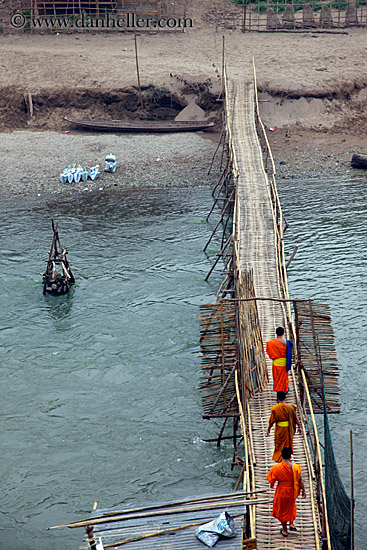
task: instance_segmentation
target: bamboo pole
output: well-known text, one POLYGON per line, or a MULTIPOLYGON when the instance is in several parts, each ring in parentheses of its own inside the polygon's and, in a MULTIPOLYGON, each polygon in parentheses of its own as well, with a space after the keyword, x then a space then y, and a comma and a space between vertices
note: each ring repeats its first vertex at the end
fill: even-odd
POLYGON ((223 129, 220 138, 219 142, 218 143, 215 151, 212 158, 211 164, 207 173, 209 175, 211 171, 214 161, 216 154, 222 142, 224 135, 224 127, 223 129))
POLYGON ((217 257, 210 270, 207 275, 206 274, 205 281, 207 281, 208 280, 212 272, 217 264, 219 260, 223 255, 229 244, 231 243, 232 239, 232 234, 228 239, 221 251, 221 252, 217 257))
POLYGON ((296 299, 282 298, 264 297, 260 297, 252 296, 254 297, 242 298, 237 298, 227 299, 224 301, 229 302, 241 302, 262 301, 271 301, 284 303, 303 302, 307 302, 311 301, 320 300, 322 300, 318 298, 314 299, 296 299))
MULTIPOLYGON (((217 202, 218 201, 224 185, 226 181, 227 177, 227 174, 226 176, 224 171, 220 178, 221 180, 224 174, 224 176, 223 180, 219 188, 213 204, 210 211, 207 216, 206 219, 206 221, 208 221, 210 216, 214 209, 217 202)), ((222 197, 223 200, 227 200, 227 198, 226 197, 222 197)), ((220 180, 219 181, 217 185, 219 184, 220 180)), ((214 194, 213 197, 214 199, 214 194)))
POLYGON ((354 498, 354 475, 353 468, 354 470, 353 459, 353 437, 352 428, 350 431, 350 464, 351 486, 351 550, 354 550, 354 509, 355 505, 354 498))
POLYGON ((29 91, 28 93, 28 97, 29 111, 30 118, 33 118, 33 104, 32 95, 29 91))
MULTIPOLYGON (((224 382, 220 391, 209 412, 210 415, 214 410, 221 397, 225 391, 226 387, 227 387, 229 382, 233 376, 236 366, 234 366, 224 382)), ((224 398, 224 402, 225 404, 225 400, 224 398)))
POLYGON ((243 31, 241 32, 245 33, 246 29, 246 14, 247 4, 247 0, 244 0, 243 17, 243 31))
POLYGON ((308 388, 307 382, 304 371, 302 368, 301 372, 302 378, 308 401, 311 415, 313 431, 316 443, 316 448, 318 460, 320 468, 320 481, 322 497, 323 505, 323 509, 325 520, 326 539, 327 545, 327 550, 331 550, 331 542, 329 529, 327 508, 326 503, 326 497, 324 483, 323 479, 321 451, 319 441, 317 428, 313 411, 311 399, 308 388))
POLYGON ((144 109, 144 105, 141 88, 140 80, 139 65, 138 59, 137 40, 136 33, 134 33, 135 54, 136 63, 137 79, 138 81, 139 95, 142 109, 144 109))
MULTIPOLYGON (((241 498, 250 495, 257 493, 268 492, 268 490, 257 490, 255 491, 251 491, 245 492, 243 491, 233 492, 215 495, 209 497, 205 497, 194 499, 188 499, 171 503, 166 503, 154 506, 140 507, 129 509, 118 510, 105 513, 101 516, 95 517, 94 519, 103 519, 117 515, 132 513, 169 508, 180 505, 188 505, 201 503, 209 503, 214 502, 219 500, 225 505, 225 499, 241 498)), ((62 527, 65 525, 55 526, 58 527, 62 527)), ((88 520, 82 520, 85 521, 90 521, 88 520)))
MULTIPOLYGON (((217 448, 221 447, 220 446, 220 445, 224 430, 228 420, 228 417, 226 417, 223 422, 222 426, 217 439, 217 448)), ((212 411, 209 411, 209 415, 211 412, 212 411)))
POLYGON ((227 209, 230 203, 234 193, 234 191, 233 190, 223 209, 219 220, 214 228, 210 237, 203 250, 205 252, 211 241, 214 235, 224 216, 225 212, 227 209))
MULTIPOLYGON (((48 527, 47 530, 51 530, 62 527, 75 528, 91 526, 115 522, 119 522, 125 520, 136 519, 159 516, 160 515, 169 515, 187 513, 216 509, 225 507, 225 508, 241 506, 246 506, 267 503, 272 501, 270 500, 263 501, 258 499, 254 500, 241 499, 233 501, 226 501, 215 503, 211 503, 206 506, 199 506, 187 508, 183 507, 166 510, 148 512, 144 514, 127 514, 112 516, 108 516, 96 518, 91 518, 87 520, 83 520, 76 522, 48 527)), ((232 498, 236 498, 235 494, 232 498)))
POLYGON ((288 269, 297 252, 299 247, 297 246, 296 245, 291 255, 286 264, 285 268, 288 269))
POLYGON ((224 82, 225 76, 225 38, 223 34, 222 39, 222 80, 222 94, 224 94, 224 90, 225 86, 224 82))

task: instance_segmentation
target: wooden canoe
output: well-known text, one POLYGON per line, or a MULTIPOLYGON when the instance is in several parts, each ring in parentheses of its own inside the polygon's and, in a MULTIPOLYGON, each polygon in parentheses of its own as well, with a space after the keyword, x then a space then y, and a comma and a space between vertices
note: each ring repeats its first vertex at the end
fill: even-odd
POLYGON ((64 117, 66 121, 80 128, 100 131, 119 132, 143 132, 147 133, 156 132, 177 132, 203 130, 211 128, 214 126, 214 122, 202 121, 177 121, 171 120, 162 121, 136 120, 132 121, 114 120, 99 121, 89 120, 80 120, 64 117))

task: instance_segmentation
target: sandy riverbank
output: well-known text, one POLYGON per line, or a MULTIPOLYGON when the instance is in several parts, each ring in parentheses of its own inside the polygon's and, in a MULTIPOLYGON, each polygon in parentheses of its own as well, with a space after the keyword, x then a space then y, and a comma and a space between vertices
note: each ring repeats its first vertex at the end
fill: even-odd
MULTIPOLYGON (((215 97, 220 84, 222 41, 224 35, 226 60, 229 78, 249 80, 253 77, 252 58, 255 59, 262 115, 266 125, 280 176, 295 177, 299 175, 348 171, 352 152, 367 152, 367 33, 365 28, 351 28, 347 34, 286 33, 244 33, 226 29, 224 5, 231 8, 231 0, 219 1, 189 2, 195 26, 184 33, 157 33, 138 36, 139 60, 142 85, 155 85, 157 90, 169 90, 185 103, 188 83, 194 88, 204 83, 215 97), (218 17, 214 25, 213 14, 217 8, 218 17)), ((74 147, 66 148, 64 158, 57 145, 66 129, 61 117, 68 114, 77 117, 101 116, 105 108, 108 117, 118 118, 131 115, 119 100, 120 90, 136 86, 134 39, 131 34, 102 33, 96 34, 86 32, 82 34, 4 35, 0 37, 0 97, 3 107, 0 117, 0 129, 8 133, 15 129, 53 130, 60 135, 48 142, 49 148, 41 146, 39 134, 1 134, 2 151, 12 163, 29 139, 33 139, 34 167, 26 169, 35 176, 38 171, 43 174, 43 156, 59 160, 52 173, 52 178, 58 178, 58 170, 77 156, 74 147), (30 93, 37 99, 31 121, 24 102, 24 95, 30 93)), ((9 176, 7 168, 3 186, 8 181, 12 188, 22 187, 27 175, 9 176)), ((204 101, 198 92, 195 101, 204 101)), ((112 147, 112 136, 105 138, 112 147)), ((151 157, 158 157, 153 149, 151 157)))
MULTIPOLYGON (((218 179, 218 169, 215 165, 209 177, 208 172, 210 164, 217 143, 202 137, 202 133, 182 133, 162 135, 71 133, 17 131, 10 133, 0 133, 0 156, 7 159, 3 166, 0 182, 0 192, 1 196, 14 195, 20 196, 31 195, 41 196, 58 194, 69 195, 82 192, 97 191, 113 188, 181 188, 214 185, 218 179), (99 164, 101 172, 97 180, 70 184, 60 184, 59 174, 67 165, 73 163, 74 158, 80 165, 89 167, 99 164), (111 152, 115 154, 118 166, 115 173, 104 173, 104 157, 111 152)), ((217 155, 216 165, 220 160, 217 155)))

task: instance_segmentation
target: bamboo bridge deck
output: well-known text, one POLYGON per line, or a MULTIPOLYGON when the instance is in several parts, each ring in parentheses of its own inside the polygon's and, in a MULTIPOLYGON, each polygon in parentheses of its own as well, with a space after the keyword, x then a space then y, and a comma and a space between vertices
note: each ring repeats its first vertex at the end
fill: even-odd
MULTIPOLYGON (((278 273, 276 232, 274 215, 267 176, 263 164, 262 153, 255 122, 254 88, 253 83, 233 82, 228 83, 228 117, 232 125, 232 136, 238 170, 237 191, 240 204, 239 227, 239 258, 242 271, 252 270, 256 297, 282 298, 278 273)), ((294 439, 294 461, 300 463, 307 493, 307 499, 297 501, 298 512, 296 522, 298 531, 285 538, 280 534, 280 523, 271 516, 271 504, 258 505, 255 512, 255 532, 258 550, 308 550, 320 548, 319 535, 320 526, 316 510, 314 475, 305 436, 296 435, 294 439)), ((276 403, 272 386, 271 362, 267 360, 269 383, 267 387, 249 400, 249 412, 255 457, 254 472, 254 488, 258 490, 270 487, 265 476, 273 464, 272 459, 274 436, 266 437, 270 407, 276 403)), ((263 341, 274 339, 276 326, 286 326, 284 305, 280 302, 270 301, 257 301, 259 318, 263 341)), ((290 378, 290 389, 288 402, 296 403, 294 382, 290 378)))

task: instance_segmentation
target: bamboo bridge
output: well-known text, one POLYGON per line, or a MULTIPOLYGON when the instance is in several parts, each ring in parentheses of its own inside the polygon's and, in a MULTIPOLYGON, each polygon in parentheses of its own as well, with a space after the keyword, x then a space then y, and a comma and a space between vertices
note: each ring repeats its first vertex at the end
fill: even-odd
MULTIPOLYGON (((255 67, 252 82, 229 81, 223 68, 223 93, 225 109, 224 153, 221 164, 221 177, 213 193, 214 205, 223 197, 221 221, 227 216, 222 239, 222 248, 212 269, 221 257, 227 260, 226 276, 218 292, 215 303, 201 306, 201 346, 203 355, 201 391, 205 418, 223 418, 223 425, 217 441, 219 446, 227 420, 233 418, 233 434, 239 420, 241 428, 241 440, 237 445, 234 437, 235 450, 232 465, 240 468, 237 490, 242 479, 244 491, 270 490, 266 476, 272 465, 274 435, 266 436, 271 406, 277 403, 272 385, 272 366, 264 351, 265 342, 275 337, 276 326, 286 326, 289 338, 295 342, 295 365, 291 372, 288 402, 296 404, 304 434, 294 436, 294 461, 300 464, 308 498, 297 501, 297 531, 284 538, 280 532, 280 523, 272 517, 272 504, 268 502, 249 508, 243 535, 243 549, 256 548, 260 550, 307 550, 332 549, 331 543, 321 449, 315 418, 315 413, 334 413, 339 411, 337 379, 338 374, 329 307, 309 299, 290 300, 288 290, 283 235, 287 225, 282 213, 275 181, 275 167, 265 129, 260 117, 255 67), (233 221, 231 235, 225 240, 225 232, 229 218, 233 221), (240 457, 242 441, 244 446, 244 458, 240 457)), ((217 223, 208 244, 218 228, 217 223)))
MULTIPOLYGON (((267 175, 264 168, 262 151, 257 132, 255 121, 255 96, 253 83, 231 82, 227 94, 227 105, 229 117, 233 122, 233 152, 236 158, 237 180, 237 198, 239 205, 236 232, 238 236, 238 244, 236 248, 236 258, 241 272, 252 271, 255 296, 283 299, 287 288, 285 271, 281 281, 279 268, 283 252, 278 242, 279 237, 267 175)), ((256 538, 258 549, 272 549, 279 548, 308 550, 320 548, 320 540, 313 466, 309 459, 309 450, 305 436, 294 437, 294 460, 301 464, 308 499, 298 501, 297 536, 291 536, 285 541, 280 533, 279 522, 274 520, 271 515, 272 504, 263 504, 255 508, 252 514, 252 538, 256 538)), ((267 359, 267 370, 269 378, 269 384, 248 401, 248 411, 247 424, 251 426, 253 443, 252 488, 261 489, 268 488, 266 476, 273 463, 271 459, 274 445, 273 436, 266 437, 270 407, 275 404, 271 373, 271 361, 267 359)), ((263 342, 274 338, 276 326, 288 326, 285 302, 273 300, 259 300, 257 306, 263 342)), ((296 403, 295 384, 291 382, 288 400, 292 403, 296 403)), ((284 226, 280 219, 280 227, 284 226)), ((307 430, 303 427, 304 435, 307 430)))

